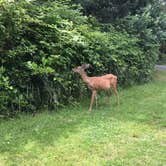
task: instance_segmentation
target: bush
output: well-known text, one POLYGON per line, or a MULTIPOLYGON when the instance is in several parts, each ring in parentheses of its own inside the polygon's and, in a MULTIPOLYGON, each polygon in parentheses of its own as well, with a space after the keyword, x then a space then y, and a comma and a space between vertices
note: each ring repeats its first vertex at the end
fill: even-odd
POLYGON ((148 4, 153 2, 153 0, 122 0, 124 1, 108 0, 72 0, 72 2, 79 3, 82 5, 84 14, 89 15, 95 16, 100 22, 104 23, 108 23, 113 22, 118 18, 122 18, 126 16, 130 13, 132 14, 132 15, 136 13, 136 11, 140 9, 140 8, 148 5, 148 4))
POLYGON ((41 3, 39 8, 38 2, 32 2, 20 1, 12 3, 0 3, 0 32, 1 36, 0 41, 0 55, 1 68, 0 72, 1 76, 0 81, 1 88, 0 95, 0 102, 1 110, 0 114, 7 115, 12 115, 21 111, 28 112, 34 112, 44 108, 54 109, 65 104, 73 103, 74 99, 79 99, 87 89, 77 75, 72 72, 72 68, 83 63, 90 63, 93 67, 89 72, 90 75, 99 75, 111 72, 118 75, 120 85, 130 85, 139 82, 143 82, 149 80, 156 60, 156 54, 152 54, 152 47, 147 46, 146 50, 141 47, 141 42, 139 38, 128 33, 124 30, 117 31, 111 25, 108 29, 108 32, 102 32, 102 29, 95 19, 83 16, 75 6, 66 5, 58 2, 49 2, 41 3))
MULTIPOLYGON (((151 61, 149 58, 150 57, 162 59, 163 56, 165 52, 166 34, 166 15, 162 1, 154 1, 153 3, 142 9, 135 15, 130 15, 125 18, 120 20, 116 22, 116 27, 118 27, 118 29, 124 29, 128 32, 127 33, 135 36, 140 39, 139 45, 143 50, 146 55, 146 59, 151 61)), ((155 62, 153 58, 152 60, 153 61, 155 62)))
POLYGON ((153 55, 149 49, 146 53, 143 48, 140 47, 140 39, 134 36, 130 35, 125 31, 120 32, 116 31, 112 26, 109 33, 104 33, 98 32, 86 33, 90 41, 89 40, 90 46, 87 48, 93 48, 93 52, 90 50, 87 51, 90 57, 90 54, 92 52, 92 56, 91 57, 93 57, 92 63, 95 67, 96 69, 95 74, 110 73, 110 72, 115 74, 118 76, 119 84, 122 86, 128 86, 137 83, 145 82, 149 81, 151 77, 150 77, 154 68, 155 63, 157 59, 157 55, 154 51, 153 55), (94 62, 94 58, 95 56, 95 60, 94 62))

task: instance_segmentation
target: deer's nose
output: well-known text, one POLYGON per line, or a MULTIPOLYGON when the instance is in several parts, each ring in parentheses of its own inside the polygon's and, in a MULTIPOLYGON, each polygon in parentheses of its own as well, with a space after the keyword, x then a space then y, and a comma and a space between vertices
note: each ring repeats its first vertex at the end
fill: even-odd
POLYGON ((76 72, 74 67, 72 70, 74 72, 76 72))

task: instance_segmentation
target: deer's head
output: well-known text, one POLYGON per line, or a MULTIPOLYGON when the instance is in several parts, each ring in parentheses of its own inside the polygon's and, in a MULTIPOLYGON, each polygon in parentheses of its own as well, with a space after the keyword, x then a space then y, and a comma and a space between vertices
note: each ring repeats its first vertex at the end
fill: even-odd
POLYGON ((84 72, 84 70, 89 68, 91 65, 89 64, 84 64, 82 65, 72 69, 74 72, 79 73, 80 73, 84 72))

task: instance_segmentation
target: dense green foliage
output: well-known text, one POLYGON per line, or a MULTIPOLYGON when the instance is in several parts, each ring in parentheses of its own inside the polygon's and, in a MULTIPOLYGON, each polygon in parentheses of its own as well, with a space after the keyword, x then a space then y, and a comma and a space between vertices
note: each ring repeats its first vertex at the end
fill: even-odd
POLYGON ((76 3, 80 3, 83 7, 83 11, 86 15, 90 15, 94 16, 101 22, 107 23, 110 22, 114 21, 118 18, 122 18, 128 15, 129 14, 136 14, 137 10, 148 5, 150 3, 154 1, 152 0, 114 0, 71 0, 76 3))
MULTIPOLYGON (((156 31, 151 28, 147 29, 156 19, 152 20, 150 16, 146 17, 139 16, 133 17, 128 21, 124 20, 119 20, 119 27, 117 24, 111 25, 101 25, 95 18, 91 17, 83 16, 79 9, 76 5, 72 5, 66 2, 62 3, 55 1, 56 2, 35 1, 31 2, 23 1, 18 1, 11 3, 0 3, 0 61, 1 65, 0 70, 0 114, 7 115, 11 115, 21 111, 32 112, 44 107, 55 108, 64 104, 72 103, 73 99, 82 97, 86 88, 80 79, 72 72, 72 68, 83 63, 89 63, 93 66, 89 71, 89 75, 99 75, 111 72, 118 76, 119 84, 124 85, 130 85, 139 82, 144 82, 149 80, 155 64, 158 55, 159 45, 161 37, 156 38, 156 31), (142 25, 143 29, 135 29, 137 24, 142 25), (143 34, 143 30, 147 30, 143 34)), ((163 29, 158 23, 155 27, 163 29)), ((141 12, 142 15, 146 12, 141 12)))
MULTIPOLYGON (((97 1, 91 0, 71 0, 76 3, 80 3, 83 7, 83 11, 85 15, 90 15, 95 16, 98 20, 99 22, 104 23, 104 26, 106 26, 110 23, 112 24, 116 24, 117 27, 121 26, 126 29, 128 33, 134 34, 138 37, 141 38, 142 43, 142 47, 144 47, 144 45, 151 45, 152 47, 151 43, 155 43, 160 45, 160 49, 159 60, 160 63, 166 63, 166 28, 166 5, 163 5, 164 1, 165 0, 154 1, 156 0, 120 0, 122 1, 116 0, 95 0, 97 1)), ((148 50, 150 50, 149 47, 148 50)))

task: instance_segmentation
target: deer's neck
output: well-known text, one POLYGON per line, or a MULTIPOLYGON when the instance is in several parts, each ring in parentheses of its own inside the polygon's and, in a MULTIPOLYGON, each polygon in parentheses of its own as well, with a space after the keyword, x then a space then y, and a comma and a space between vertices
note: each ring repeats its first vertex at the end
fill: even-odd
POLYGON ((85 72, 81 72, 80 74, 84 82, 88 84, 90 81, 90 80, 86 73, 85 72))

